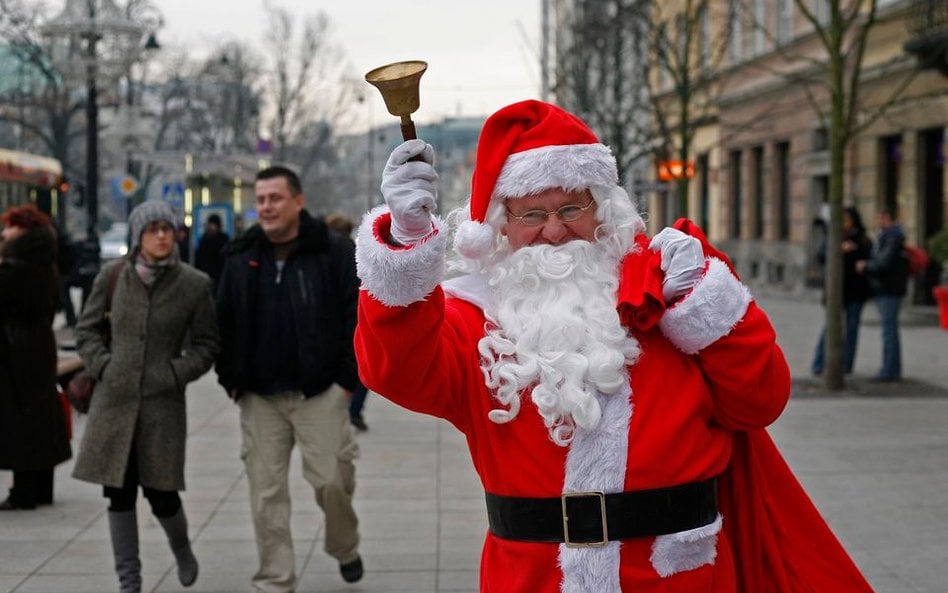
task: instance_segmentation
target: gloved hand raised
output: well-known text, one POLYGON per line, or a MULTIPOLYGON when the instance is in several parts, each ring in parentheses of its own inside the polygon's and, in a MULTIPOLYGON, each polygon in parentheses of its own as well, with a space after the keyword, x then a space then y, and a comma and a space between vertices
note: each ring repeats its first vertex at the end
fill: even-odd
POLYGON ((663 296, 666 303, 671 303, 688 293, 703 275, 705 267, 705 258, 700 241, 696 238, 676 229, 666 227, 651 240, 649 247, 652 251, 661 251, 661 268, 665 273, 663 284, 663 296))
POLYGON ((404 142, 393 150, 386 164, 382 177, 381 192, 386 203, 390 209, 392 218, 391 237, 401 245, 410 245, 416 243, 429 235, 432 231, 431 215, 436 209, 436 198, 437 192, 435 183, 439 177, 433 167, 434 154, 433 148, 421 140, 414 139, 404 142), (420 160, 409 160, 417 155, 420 160))

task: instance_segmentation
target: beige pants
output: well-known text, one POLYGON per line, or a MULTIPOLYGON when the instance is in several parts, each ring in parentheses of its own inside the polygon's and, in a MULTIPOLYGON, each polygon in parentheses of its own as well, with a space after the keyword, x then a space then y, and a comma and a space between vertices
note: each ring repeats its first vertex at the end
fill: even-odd
POLYGON ((335 385, 322 394, 306 399, 299 391, 262 396, 248 392, 239 399, 242 435, 242 456, 248 477, 251 507, 260 566, 252 581, 256 588, 267 593, 293 593, 296 581, 293 545, 290 527, 291 505, 288 486, 289 461, 294 443, 299 445, 305 478, 314 488, 316 501, 325 515, 325 551, 341 563, 351 562, 358 557, 358 520, 352 505, 355 482, 353 459, 358 456, 358 448, 349 422, 348 399, 340 387, 335 385))

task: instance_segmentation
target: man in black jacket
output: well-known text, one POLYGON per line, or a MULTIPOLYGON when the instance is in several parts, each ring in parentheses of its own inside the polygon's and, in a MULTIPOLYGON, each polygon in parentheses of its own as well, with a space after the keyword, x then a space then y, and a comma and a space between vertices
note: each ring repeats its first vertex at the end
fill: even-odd
POLYGON ((288 466, 293 445, 299 444, 305 479, 313 486, 318 504, 325 513, 325 550, 339 562, 341 574, 348 583, 361 579, 364 570, 358 551, 358 520, 352 506, 356 444, 349 424, 348 400, 358 380, 352 342, 356 318, 358 290, 352 243, 329 231, 324 222, 306 213, 299 177, 287 168, 276 166, 259 171, 255 185, 258 223, 224 249, 225 260, 217 295, 217 310, 223 347, 216 366, 220 383, 240 407, 243 457, 246 466, 260 566, 252 581, 258 591, 293 593, 296 581, 290 521, 288 466))
POLYGON ((884 382, 900 381, 902 375, 901 352, 898 318, 901 302, 907 290, 908 272, 908 261, 905 251, 905 235, 897 219, 897 212, 894 206, 885 206, 878 212, 878 223, 879 233, 872 247, 870 259, 856 261, 856 272, 868 276, 870 287, 879 312, 883 346, 882 365, 874 380, 884 382))

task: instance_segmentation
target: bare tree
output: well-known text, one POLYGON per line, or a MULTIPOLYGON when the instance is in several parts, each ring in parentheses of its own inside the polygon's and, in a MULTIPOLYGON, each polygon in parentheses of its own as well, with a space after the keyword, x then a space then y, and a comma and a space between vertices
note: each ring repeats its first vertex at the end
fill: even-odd
MULTIPOLYGON (((845 155, 853 139, 885 113, 905 91, 916 73, 911 69, 888 89, 889 95, 868 110, 863 107, 861 96, 865 73, 864 59, 870 32, 877 22, 877 0, 820 0, 824 14, 816 14, 810 0, 794 0, 795 6, 812 28, 823 51, 823 56, 811 57, 786 53, 787 59, 797 64, 802 74, 798 79, 813 111, 830 134, 830 171, 828 197, 830 217, 827 233, 827 246, 837 246, 842 244, 842 217, 845 176, 845 155)), ((842 251, 828 247, 826 254, 825 286, 826 318, 826 360, 823 377, 827 389, 837 390, 844 387, 842 328, 842 251)))
POLYGON ((330 34, 330 18, 322 11, 304 18, 298 36, 295 24, 300 20, 286 9, 267 3, 265 7, 269 21, 269 28, 264 36, 271 51, 268 68, 271 78, 263 91, 273 115, 269 126, 274 146, 274 160, 285 161, 292 154, 298 161, 301 177, 305 179, 321 157, 326 154, 332 131, 351 109, 356 99, 352 86, 346 82, 352 79, 341 50, 331 41, 330 34))
POLYGON ((0 119, 21 129, 25 137, 25 147, 38 152, 48 153, 59 160, 69 175, 78 176, 82 169, 75 166, 77 155, 73 154, 73 142, 84 135, 85 131, 75 118, 83 112, 85 96, 57 71, 49 59, 41 39, 37 36, 38 24, 44 17, 40 7, 20 0, 0 0, 0 40, 6 44, 7 62, 2 69, 16 76, 17 84, 6 86, 0 93, 0 119))
MULTIPOLYGON (((655 2, 650 20, 649 55, 650 104, 653 117, 653 155, 657 161, 676 160, 684 166, 692 157, 694 136, 700 128, 717 119, 718 106, 724 83, 722 75, 732 34, 731 3, 706 0, 685 0, 673 11, 663 3, 655 2)), ((678 212, 682 216, 688 215, 689 175, 682 174, 677 177, 678 212)))
POLYGON ((614 152, 623 181, 634 164, 650 152, 650 132, 647 114, 648 100, 646 79, 648 66, 643 58, 647 48, 648 2, 644 0, 586 0, 574 2, 571 6, 556 5, 556 10, 568 10, 567 14, 558 14, 556 20, 567 23, 558 33, 555 78, 551 86, 560 104, 587 122, 614 152))

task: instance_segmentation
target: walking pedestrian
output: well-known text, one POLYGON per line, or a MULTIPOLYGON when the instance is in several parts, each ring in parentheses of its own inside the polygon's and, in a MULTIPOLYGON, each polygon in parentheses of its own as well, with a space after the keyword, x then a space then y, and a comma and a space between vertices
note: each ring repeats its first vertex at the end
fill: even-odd
POLYGON ((179 582, 186 587, 195 583, 199 568, 190 544, 186 515, 178 492, 185 489, 184 471, 187 428, 185 386, 209 370, 220 346, 208 276, 179 261, 174 238, 174 213, 164 202, 146 201, 136 207, 129 216, 131 247, 129 255, 106 264, 97 276, 76 330, 78 349, 87 370, 98 378, 92 398, 85 429, 73 473, 74 478, 103 485, 103 496, 109 499, 108 518, 111 543, 121 593, 139 593, 142 587, 136 500, 139 486, 166 535, 177 564, 179 582))
POLYGON ((358 518, 352 505, 355 483, 354 459, 358 452, 348 415, 349 398, 357 380, 352 340, 355 325, 358 290, 352 242, 329 230, 323 220, 307 213, 299 177, 291 170, 277 165, 258 171, 255 184, 258 223, 224 249, 226 257, 217 296, 217 308, 223 348, 216 364, 220 384, 239 406, 242 438, 241 456, 246 466, 259 563, 251 582, 257 590, 272 593, 293 593, 297 580, 290 523, 288 471, 292 448, 298 444, 303 464, 303 475, 315 492, 316 501, 326 516, 324 550, 338 562, 343 580, 354 583, 363 577, 363 565, 359 550, 358 518))
POLYGON ((72 456, 66 422, 56 386, 57 350, 52 325, 59 297, 56 263, 56 237, 49 218, 32 204, 8 208, 0 218, 3 224, 0 252, 0 469, 13 470, 13 483, 8 496, 0 505, 0 510, 30 510, 53 501, 54 467, 72 456))
MULTIPOLYGON (((842 270, 842 291, 844 322, 844 372, 851 373, 854 367, 862 309, 870 294, 868 281, 865 275, 856 272, 856 262, 868 258, 871 250, 871 242, 868 237, 859 212, 854 206, 844 208, 842 221, 843 241, 840 247, 843 259, 842 270)), ((821 331, 815 351, 811 369, 814 375, 822 375, 825 359, 825 337, 826 331, 825 326, 821 331)), ((826 255, 825 241, 820 249, 819 258, 821 263, 825 263, 826 255)))
POLYGON ((878 234, 873 244, 869 258, 856 261, 856 271, 868 277, 870 288, 880 315, 882 338, 882 366, 873 380, 883 382, 891 382, 900 380, 902 375, 900 335, 898 318, 902 300, 907 291, 909 271, 908 260, 905 251, 905 235, 897 219, 897 209, 893 206, 885 206, 879 210, 877 218, 878 234))
POLYGON ((59 308, 63 311, 66 321, 66 327, 74 328, 78 319, 70 292, 73 275, 78 262, 78 250, 68 233, 53 222, 53 228, 56 234, 58 279, 59 287, 59 308))
POLYGON ((489 524, 480 567, 481 590, 494 593, 662 591, 789 592, 800 582, 818 591, 869 592, 868 585, 801 489, 762 428, 777 419, 789 397, 790 375, 770 322, 720 252, 687 220, 646 239, 643 220, 617 181, 616 159, 581 120, 551 104, 524 100, 489 116, 480 134, 469 204, 449 216, 453 229, 432 214, 437 205, 433 148, 416 139, 394 149, 383 171, 381 188, 386 204, 368 213, 356 239, 362 289, 355 343, 365 385, 409 409, 447 419, 464 434, 485 491, 489 524), (445 249, 451 229, 457 254, 445 281, 445 249))
POLYGON ((224 256, 222 252, 223 247, 229 242, 230 238, 222 229, 222 220, 218 214, 211 214, 207 219, 206 223, 195 252, 195 267, 211 276, 215 290, 218 284, 224 260, 224 256))

